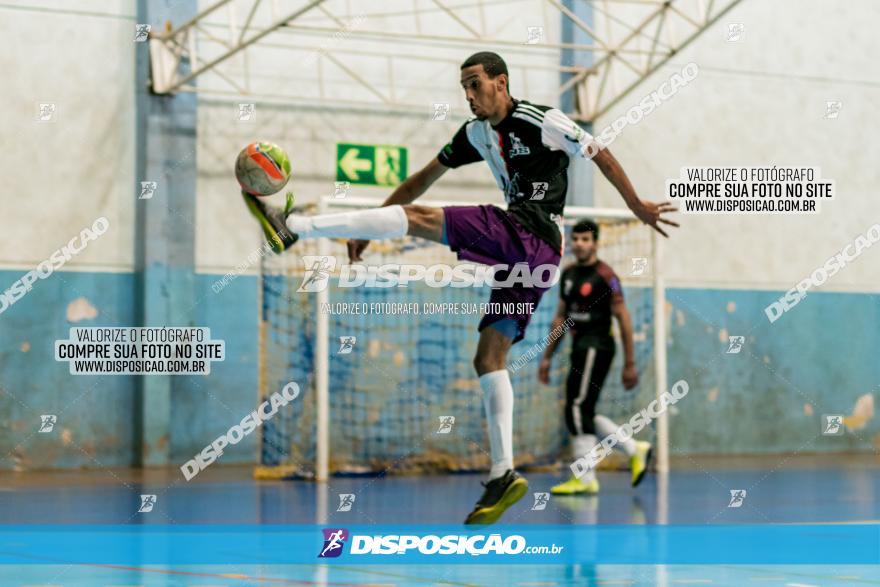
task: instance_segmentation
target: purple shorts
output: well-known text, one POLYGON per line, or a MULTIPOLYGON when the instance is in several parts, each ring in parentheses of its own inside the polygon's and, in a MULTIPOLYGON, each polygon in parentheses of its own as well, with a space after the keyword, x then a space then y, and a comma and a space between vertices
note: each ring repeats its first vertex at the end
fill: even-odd
MULTIPOLYGON (((457 253, 459 259, 487 265, 505 264, 511 268, 517 263, 527 263, 530 271, 542 265, 552 265, 558 269, 560 254, 549 244, 525 229, 507 212, 493 205, 453 206, 443 208, 446 239, 451 250, 457 253)), ((512 343, 522 340, 527 326, 542 296, 550 288, 515 283, 511 285, 493 289, 490 298, 490 310, 481 320, 478 330, 504 319, 514 320, 517 325, 517 332, 512 343)), ((508 278, 509 271, 496 271, 495 282, 502 282, 508 278)), ((534 273, 541 280, 555 282, 547 272, 534 273)))

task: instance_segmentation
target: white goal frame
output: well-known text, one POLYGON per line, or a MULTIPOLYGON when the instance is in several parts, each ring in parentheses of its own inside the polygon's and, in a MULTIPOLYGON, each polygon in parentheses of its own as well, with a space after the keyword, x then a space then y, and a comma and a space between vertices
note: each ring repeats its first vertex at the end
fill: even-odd
MULTIPOLYGON (((316 448, 315 481, 326 482, 329 476, 329 419, 330 415, 329 394, 329 314, 318 311, 316 326, 315 382, 316 386, 316 448)), ((653 259, 652 283, 653 294, 655 397, 659 398, 668 388, 667 373, 665 287, 662 269, 662 239, 656 231, 651 231, 651 251, 653 259)), ((669 435, 667 411, 663 410, 658 417, 656 424, 656 436, 657 472, 663 474, 669 472, 669 435)), ((599 220, 623 220, 636 218, 628 209, 566 206, 565 216, 587 217, 599 220)), ((330 212, 335 208, 365 208, 382 206, 383 200, 378 198, 360 197, 335 198, 327 196, 318 200, 318 214, 330 212)), ((429 200, 417 202, 421 205, 439 207, 458 205, 474 205, 478 202, 429 200)), ((329 288, 324 288, 317 292, 317 308, 329 303, 329 288)), ((326 238, 320 238, 318 244, 318 255, 328 255, 330 241, 326 238)), ((505 205, 496 203, 500 208, 505 205)))

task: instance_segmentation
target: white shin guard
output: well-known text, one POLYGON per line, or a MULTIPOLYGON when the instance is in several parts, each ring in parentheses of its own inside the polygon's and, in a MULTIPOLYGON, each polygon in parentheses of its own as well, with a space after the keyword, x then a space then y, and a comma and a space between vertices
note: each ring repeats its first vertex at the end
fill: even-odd
POLYGON ((364 239, 368 240, 400 237, 407 235, 408 219, 402 206, 395 205, 372 209, 312 216, 290 215, 286 221, 287 228, 299 236, 300 240, 319 237, 364 239))

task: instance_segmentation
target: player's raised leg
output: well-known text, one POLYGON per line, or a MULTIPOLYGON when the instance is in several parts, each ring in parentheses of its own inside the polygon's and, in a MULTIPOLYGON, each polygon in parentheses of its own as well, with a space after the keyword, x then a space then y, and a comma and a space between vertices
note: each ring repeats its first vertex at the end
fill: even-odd
POLYGON ((392 205, 371 209, 308 216, 293 213, 291 197, 283 209, 267 204, 259 198, 243 192, 244 200, 252 214, 258 221, 268 241, 277 253, 283 252, 299 240, 324 237, 331 238, 370 239, 386 239, 410 235, 440 242, 442 237, 443 209, 418 205, 392 205))
POLYGON ((525 494, 528 489, 528 482, 513 469, 513 413, 514 395, 509 373, 506 367, 507 355, 518 327, 514 320, 504 319, 482 329, 474 362, 479 378, 489 433, 491 466, 487 482, 483 483, 485 490, 474 509, 467 517, 465 524, 491 524, 498 520, 505 511, 525 494))
POLYGON ((323 237, 356 239, 360 241, 356 254, 350 242, 349 248, 352 261, 358 261, 360 255, 369 239, 385 239, 408 235, 417 236, 440 242, 442 234, 443 214, 442 209, 410 204, 423 193, 449 169, 435 157, 423 168, 405 179, 392 193, 380 208, 339 213, 308 216, 293 213, 291 196, 283 209, 267 204, 262 199, 243 192, 246 205, 260 224, 268 241, 277 254, 289 248, 299 239, 323 237))

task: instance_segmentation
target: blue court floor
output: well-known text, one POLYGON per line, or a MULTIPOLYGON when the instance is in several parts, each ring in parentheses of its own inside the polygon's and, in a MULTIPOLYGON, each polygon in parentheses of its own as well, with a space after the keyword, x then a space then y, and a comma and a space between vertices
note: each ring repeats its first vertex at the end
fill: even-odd
MULTIPOLYGON (((171 472, 101 471, 70 473, 0 475, 0 524, 318 524, 337 526, 364 524, 456 524, 461 522, 481 493, 478 475, 448 475, 423 477, 335 478, 325 485, 293 481, 256 482, 248 478, 249 468, 214 467, 189 484, 175 479, 171 472), (152 511, 138 513, 142 494, 157 495, 152 511), (340 511, 340 494, 354 494, 350 511, 340 511)), ((629 487, 628 472, 601 473, 602 493, 595 497, 551 497, 544 509, 534 509, 534 493, 545 492, 563 478, 563 473, 526 473, 530 492, 506 514, 499 526, 514 524, 602 525, 683 524, 880 524, 880 470, 874 457, 857 460, 801 457, 782 461, 779 457, 756 462, 705 460, 679 463, 666 480, 650 474, 636 490, 629 487), (746 492, 733 508, 731 491, 746 492)), ((275 565, 263 564, 178 567, 48 564, 63 559, 63 553, 48 553, 47 564, 0 565, 0 586, 117 586, 322 585, 481 585, 490 586, 613 585, 880 585, 880 567, 863 565, 594 565, 331 565, 275 565)))

